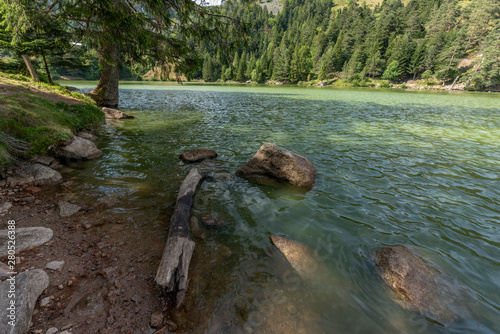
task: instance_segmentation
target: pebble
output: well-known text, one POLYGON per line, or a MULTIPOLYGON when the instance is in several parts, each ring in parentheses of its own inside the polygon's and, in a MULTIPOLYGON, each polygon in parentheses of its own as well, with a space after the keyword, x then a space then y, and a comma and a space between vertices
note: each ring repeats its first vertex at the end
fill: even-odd
POLYGON ((70 287, 74 284, 74 283, 72 279, 70 279, 69 281, 68 279, 67 286, 70 287))
POLYGON ((59 329, 55 327, 52 327, 48 329, 45 334, 54 334, 58 332, 59 330, 59 329))
POLYGON ((38 330, 34 330, 33 333, 36 334, 40 334, 44 331, 41 329, 36 329, 38 330))
POLYGON ((65 262, 63 261, 54 261, 47 263, 48 264, 44 267, 47 269, 53 270, 62 271, 63 266, 64 268, 65 262))
POLYGON ((69 324, 65 325, 65 326, 60 329, 64 331, 65 331, 71 328, 72 326, 73 328, 73 324, 69 324))
POLYGON ((51 301, 51 298, 50 297, 46 297, 42 299, 41 299, 39 303, 40 307, 44 307, 49 305, 51 301))
POLYGON ((58 289, 61 290, 65 287, 61 284, 61 285, 58 286, 58 289))
POLYGON ((156 311, 151 315, 151 319, 150 323, 151 327, 159 327, 163 322, 163 315, 161 311, 156 311))
POLYGON ((178 327, 177 324, 171 321, 167 321, 169 331, 175 332, 176 331, 178 327))

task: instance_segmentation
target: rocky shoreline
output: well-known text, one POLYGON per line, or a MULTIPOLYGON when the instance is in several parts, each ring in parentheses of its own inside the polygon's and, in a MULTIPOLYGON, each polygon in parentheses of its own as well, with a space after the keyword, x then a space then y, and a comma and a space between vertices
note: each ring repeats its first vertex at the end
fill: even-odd
MULTIPOLYGON (((74 192, 81 191, 80 185, 71 180, 63 180, 64 166, 103 155, 90 139, 97 140, 89 133, 80 133, 69 142, 59 146, 50 152, 57 157, 45 156, 22 163, 3 172, 0 188, 0 245, 8 244, 10 227, 15 225, 16 254, 12 257, 7 250, 0 253, 0 293, 7 296, 15 279, 16 298, 1 300, 2 313, 7 311, 12 299, 15 303, 15 327, 6 322, 0 324, 0 332, 26 334, 115 333, 152 333, 189 332, 192 328, 187 316, 193 309, 199 287, 187 291, 187 302, 183 309, 175 310, 172 298, 161 293, 154 275, 160 263, 161 251, 166 239, 156 228, 146 232, 147 244, 131 231, 132 226, 123 223, 127 214, 116 214, 112 210, 121 200, 113 195, 97 198, 85 203, 75 200, 74 192)), ((415 256, 404 245, 377 249, 374 261, 384 281, 409 308, 443 323, 452 322, 468 314, 459 309, 468 298, 456 293, 451 281, 443 280, 436 270, 415 256), (444 302, 436 291, 444 288, 453 298, 444 302)), ((267 142, 237 171, 237 175, 253 182, 269 184, 269 180, 280 183, 286 183, 309 190, 314 186, 316 170, 306 158, 267 142)), ((293 271, 307 284, 317 285, 318 277, 328 277, 327 269, 322 266, 322 260, 315 251, 299 242, 276 236, 270 236, 272 242, 288 264, 286 271, 293 271)), ((194 277, 201 279, 211 265, 220 265, 231 256, 231 250, 223 245, 217 245, 216 256, 206 251, 195 253, 194 277), (203 256, 210 256, 208 262, 203 256)), ((270 315, 263 328, 291 330, 291 313, 286 311, 270 315)), ((203 159, 217 156, 216 152, 204 149, 196 149, 181 155, 182 159, 202 163, 198 165, 201 169, 211 161, 203 159)), ((187 225, 188 239, 205 240, 194 215, 187 225)), ((210 179, 234 183, 234 175, 211 173, 210 179)), ((226 326, 227 320, 217 318, 211 329, 226 326)), ((212 217, 202 217, 202 222, 207 226, 217 225, 212 217)), ((231 312, 231 305, 218 305, 222 313, 231 312)), ((204 250, 207 246, 201 242, 199 246, 204 250)), ((322 332, 319 327, 313 330, 318 333, 322 332)))

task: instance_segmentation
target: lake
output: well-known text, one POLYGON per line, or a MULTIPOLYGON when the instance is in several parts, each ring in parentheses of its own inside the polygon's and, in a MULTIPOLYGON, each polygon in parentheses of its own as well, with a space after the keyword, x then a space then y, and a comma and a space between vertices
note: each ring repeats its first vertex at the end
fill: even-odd
MULTIPOLYGON (((181 162, 178 155, 193 148, 209 148, 219 152, 217 171, 233 173, 253 155, 263 143, 270 142, 309 158, 317 170, 316 186, 306 193, 293 188, 256 185, 241 179, 231 182, 204 182, 196 196, 192 215, 212 214, 225 222, 223 226, 201 228, 202 237, 197 240, 186 301, 192 332, 265 333, 392 333, 499 333, 500 326, 500 95, 484 93, 387 90, 382 89, 229 85, 121 83, 120 109, 138 118, 112 122, 103 127, 100 147, 104 152, 104 157, 70 173, 72 178, 84 181, 93 192, 118 194, 121 206, 113 210, 129 217, 139 235, 146 230, 161 235, 164 242, 178 187, 192 166, 181 162), (413 252, 450 277, 471 300, 464 302, 468 315, 453 324, 440 324, 402 307, 377 273, 372 254, 382 246, 406 244, 413 252), (295 280, 269 240, 271 234, 299 241, 318 251, 328 274, 313 284, 295 280)), ((89 91, 96 83, 70 82, 75 86, 89 91)), ((162 246, 151 246, 159 253, 152 266, 158 265, 162 246)))

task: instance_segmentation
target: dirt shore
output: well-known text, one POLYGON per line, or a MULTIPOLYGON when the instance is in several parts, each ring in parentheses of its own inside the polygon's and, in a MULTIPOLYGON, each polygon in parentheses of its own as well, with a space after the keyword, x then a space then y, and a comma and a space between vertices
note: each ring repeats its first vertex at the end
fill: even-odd
MULTIPOLYGON (((154 283, 154 277, 166 236, 157 231, 141 232, 141 239, 146 235, 149 240, 140 240, 126 214, 114 212, 108 207, 98 203, 76 203, 82 206, 81 211, 69 217, 64 218, 59 215, 57 203, 62 200, 69 201, 74 197, 73 188, 78 186, 69 182, 56 185, 41 187, 33 193, 33 188, 25 189, 16 188, 0 189, 0 202, 10 201, 13 205, 8 212, 0 215, 0 229, 6 229, 8 220, 16 220, 16 228, 38 226, 50 228, 54 231, 53 240, 34 249, 19 252, 17 256, 20 261, 16 267, 17 273, 36 268, 44 269, 50 277, 50 285, 38 299, 33 315, 30 333, 44 333, 50 328, 55 327, 61 331, 68 330, 74 333, 152 333, 156 330, 151 326, 152 314, 156 312, 157 317, 161 314, 164 318, 158 327, 170 324, 171 329, 175 329, 176 325, 170 315, 168 301, 157 289, 154 283), (52 261, 64 261, 65 264, 61 271, 45 269, 46 264, 52 261), (47 297, 51 298, 46 306, 40 306, 40 301, 47 297)), ((158 229, 165 225, 158 221, 158 229)), ((4 257, 0 261, 5 262, 4 257)))

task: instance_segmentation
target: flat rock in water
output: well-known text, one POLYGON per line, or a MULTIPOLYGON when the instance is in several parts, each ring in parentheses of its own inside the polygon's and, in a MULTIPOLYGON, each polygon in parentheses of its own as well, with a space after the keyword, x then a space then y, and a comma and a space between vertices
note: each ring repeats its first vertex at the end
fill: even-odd
POLYGON ((89 132, 83 131, 81 131, 76 134, 77 136, 91 141, 94 142, 98 140, 98 137, 93 134, 89 132))
POLYGON ((213 159, 217 157, 218 155, 216 151, 208 149, 193 149, 180 155, 180 159, 186 162, 197 162, 202 161, 206 159, 213 159))
POLYGON ((0 308, 0 333, 5 334, 23 334, 28 333, 33 311, 37 300, 40 295, 49 285, 49 277, 42 269, 35 269, 19 274, 15 276, 15 299, 7 298, 13 281, 9 279, 0 283, 0 308), (14 306, 10 303, 14 299, 14 306), (12 324, 8 322, 13 321, 12 324))
POLYGON ((251 159, 236 171, 236 176, 248 179, 260 183, 266 183, 264 179, 271 179, 292 184, 292 185, 304 188, 311 189, 315 181, 316 171, 312 163, 302 156, 270 143, 265 143, 251 159))
POLYGON ((59 182, 62 178, 60 173, 42 164, 36 163, 25 168, 19 171, 14 175, 7 178, 7 185, 11 187, 28 185, 31 184, 38 186, 39 185, 51 184, 59 182))
POLYGON ((12 206, 12 204, 11 203, 7 201, 7 202, 0 203, 0 213, 6 213, 12 206))
POLYGON ((463 298, 456 295, 457 288, 448 285, 439 272, 411 253, 407 247, 400 245, 401 246, 385 247, 377 250, 375 254, 375 262, 381 269, 381 275, 384 280, 394 291, 399 299, 414 306, 423 313, 429 315, 439 321, 446 322, 454 321, 458 319, 458 315, 447 305, 446 300, 458 300, 463 298))
MULTIPOLYGON (((28 227, 24 228, 16 228, 15 232, 16 248, 16 252, 19 252, 23 250, 33 248, 41 245, 51 240, 53 236, 53 232, 51 229, 43 227, 28 227)), ((8 233, 9 230, 0 230, 0 245, 7 245, 9 240, 8 233)), ((7 247, 0 247, 0 257, 8 255, 8 251, 7 247)))
POLYGON ((80 211, 81 207, 77 205, 66 202, 62 201, 64 202, 58 202, 59 213, 61 217, 68 217, 80 211))
POLYGON ((319 265, 319 261, 313 249, 297 241, 287 239, 274 235, 270 237, 272 242, 282 253, 301 278, 308 280, 312 280, 316 278, 319 265))
POLYGON ((63 159, 84 160, 89 160, 97 158, 102 156, 103 152, 97 148, 95 144, 91 141, 78 136, 74 136, 69 144, 52 150, 51 154, 55 156, 63 159))
POLYGON ((134 116, 127 114, 119 110, 111 108, 105 107, 103 107, 102 110, 105 115, 106 119, 124 119, 135 118, 134 116))

